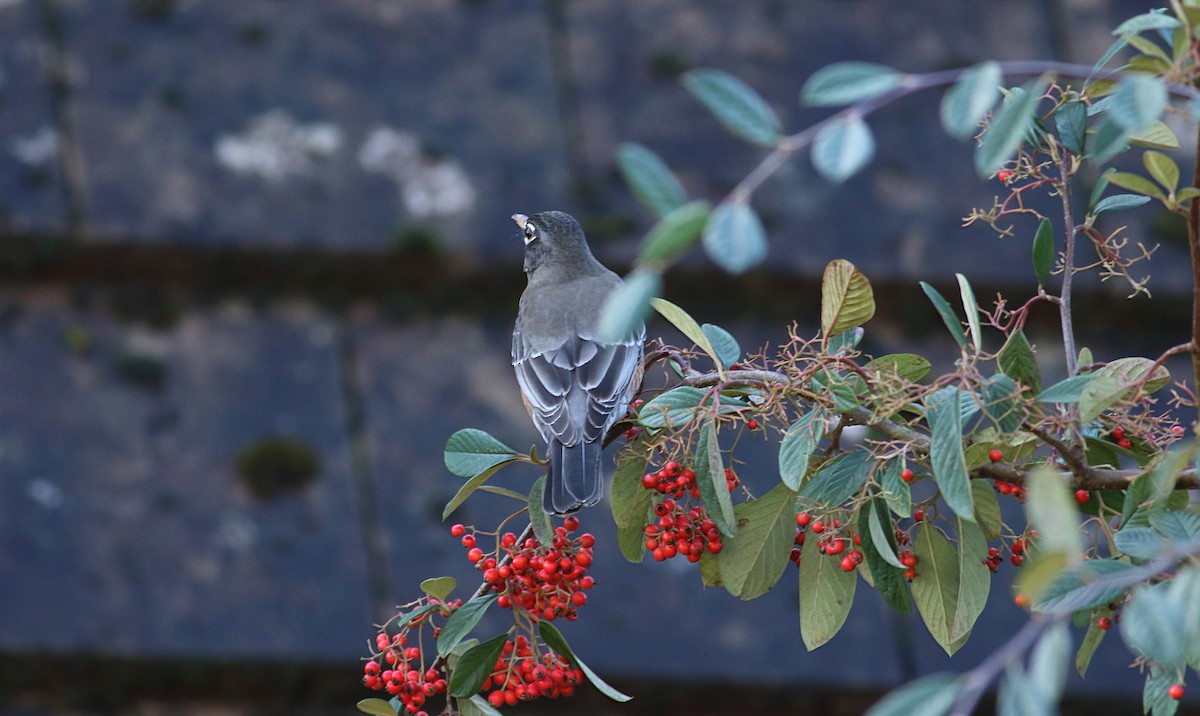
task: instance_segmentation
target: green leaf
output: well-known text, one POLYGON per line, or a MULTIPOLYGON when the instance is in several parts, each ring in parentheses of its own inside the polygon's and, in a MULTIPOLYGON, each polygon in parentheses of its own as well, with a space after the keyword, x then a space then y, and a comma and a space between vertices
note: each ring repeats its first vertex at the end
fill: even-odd
POLYGON ((990 377, 981 384, 981 397, 983 401, 983 410, 988 419, 994 423, 997 429, 1004 433, 1013 433, 1019 429, 1025 416, 1025 407, 1020 401, 1020 388, 1012 378, 1001 373, 990 377))
POLYGON ((1143 148, 1173 151, 1180 148, 1179 140, 1171 128, 1161 121, 1156 121, 1147 128, 1139 132, 1134 133, 1129 136, 1129 143, 1143 148))
POLYGON ((466 428, 455 432, 447 441, 444 451, 444 464, 452 474, 468 478, 473 477, 487 470, 517 458, 517 452, 481 429, 466 428))
POLYGON ((896 545, 893 525, 891 521, 887 506, 881 498, 877 497, 864 507, 867 512, 868 530, 860 530, 863 553, 876 590, 891 607, 902 613, 911 613, 911 600, 908 587, 903 575, 905 569, 896 556, 896 545))
POLYGON ((618 528, 617 536, 618 540, 618 547, 623 557, 628 561, 634 564, 639 564, 643 561, 645 537, 643 529, 625 528, 618 528))
POLYGON ((810 457, 823 438, 826 425, 824 410, 819 406, 814 408, 794 422, 785 433, 780 444, 778 461, 781 480, 789 489, 799 490, 803 479, 807 472, 810 457))
POLYGON ((1047 388, 1037 395, 1035 401, 1045 403, 1060 403, 1064 404, 1079 402, 1083 392, 1092 379, 1092 375, 1078 375, 1063 380, 1047 388))
POLYGON ((920 286, 941 317, 947 328, 960 346, 965 348, 967 341, 962 325, 950 305, 932 285, 922 281, 920 286))
POLYGON ((633 143, 623 143, 618 147, 617 156, 618 165, 625 181, 642 204, 656 215, 662 217, 687 203, 686 192, 676 177, 662 160, 653 152, 644 146, 633 143))
POLYGON ((956 675, 939 673, 919 678, 890 693, 874 705, 866 712, 866 716, 910 716, 917 713, 923 716, 944 716, 949 713, 964 684, 956 675))
POLYGON ((661 290, 661 277, 658 272, 644 268, 638 268, 631 272, 620 286, 609 295, 602 310, 597 334, 600 339, 607 342, 620 342, 631 336, 636 336, 643 328, 644 320, 650 311, 650 302, 661 290))
POLYGON ((368 698, 359 701, 356 705, 359 711, 376 716, 396 716, 397 710, 387 701, 377 698, 368 698))
POLYGON ((849 114, 835 119, 821 128, 814 140, 810 155, 814 168, 824 177, 834 183, 841 183, 858 172, 870 162, 875 153, 875 141, 872 132, 862 117, 856 114, 849 114))
POLYGON ((979 525, 959 518, 957 524, 959 541, 958 554, 959 587, 949 637, 952 641, 956 641, 970 634, 988 599, 991 584, 990 569, 983 563, 987 556, 987 541, 979 525))
POLYGON ((1168 99, 1168 94, 1165 86, 1159 79, 1142 74, 1127 74, 1119 82, 1112 96, 1113 100, 1108 112, 1113 121, 1124 130, 1133 133, 1149 128, 1162 114, 1168 99))
POLYGON ((719 570, 726 589, 739 599, 750 600, 762 595, 777 583, 789 563, 790 551, 794 543, 795 525, 794 493, 781 483, 759 498, 739 504, 734 510, 737 533, 735 537, 726 539, 718 556, 719 570))
POLYGON ((975 510, 976 522, 982 530, 985 537, 990 540, 999 538, 1003 530, 1002 516, 996 492, 990 483, 981 479, 971 480, 971 487, 975 510))
POLYGON ((601 678, 575 654, 558 629, 550 621, 543 620, 538 622, 538 631, 541 638, 550 648, 582 671, 587 679, 596 689, 609 698, 618 702, 628 702, 632 697, 622 693, 607 683, 601 678))
POLYGON ((1143 693, 1143 705, 1144 713, 1154 716, 1173 716, 1178 709, 1179 701, 1171 698, 1169 694, 1170 686, 1177 682, 1173 673, 1168 672, 1160 668, 1151 668, 1147 676, 1143 693))
POLYGON ((447 504, 442 512, 442 520, 444 520, 458 508, 471 494, 484 485, 486 481, 500 469, 515 460, 515 458, 494 465, 466 481, 447 504))
POLYGON ((997 694, 997 716, 1051 716, 1056 712, 1051 704, 1046 702, 1038 691, 1030 686, 1030 678, 1021 667, 1018 660, 1008 661, 997 694))
POLYGON ((701 428, 697 440, 694 470, 701 501, 709 515, 723 534, 733 536, 736 532, 734 521, 734 512, 725 475, 717 434, 718 430, 715 418, 705 422, 701 428))
POLYGON ((721 368, 727 370, 738 361, 741 356, 741 349, 735 337, 727 331, 719 326, 705 322, 701 327, 702 332, 708 339, 715 352, 721 368))
POLYGON ((549 516, 544 509, 544 493, 546 486, 546 475, 541 475, 532 485, 528 498, 528 511, 534 535, 539 543, 545 546, 550 546, 554 536, 554 530, 549 516))
POLYGON ((977 352, 982 350, 982 338, 978 307, 974 293, 966 277, 960 273, 955 273, 959 284, 961 299, 967 319, 973 346, 977 352))
POLYGON ((638 422, 645 427, 656 429, 667 427, 679 427, 686 424, 692 420, 698 407, 707 395, 707 390, 690 386, 678 386, 659 395, 644 404, 638 412, 638 422))
POLYGON ((914 542, 914 552, 918 561, 918 573, 911 585, 914 600, 925 624, 934 640, 951 656, 956 649, 956 637, 952 638, 955 612, 958 603, 960 586, 958 557, 953 545, 945 536, 928 522, 923 522, 918 525, 914 542))
POLYGON ((801 636, 806 648, 811 651, 824 644, 834 637, 844 624, 852 604, 857 584, 857 576, 854 571, 846 572, 840 567, 840 558, 820 554, 813 549, 801 557, 799 568, 799 607, 801 636))
POLYGON ((1061 476, 1049 469, 1039 469, 1031 473, 1026 483, 1026 510, 1030 524, 1039 533, 1038 544, 1041 552, 1061 552, 1070 563, 1078 560, 1083 548, 1083 539, 1079 524, 1077 506, 1061 476))
POLYGON ((1043 218, 1040 223, 1035 236, 1032 247, 1033 266, 1039 285, 1044 285, 1049 277, 1053 267, 1056 250, 1055 251, 1054 233, 1052 224, 1048 218, 1043 218))
POLYGON ((449 594, 454 588, 457 582, 454 577, 444 576, 423 580, 420 585, 422 592, 436 600, 444 602, 449 594))
POLYGON ((712 260, 729 273, 738 274, 761 263, 767 253, 767 241, 765 231, 755 211, 745 201, 722 202, 713 212, 703 231, 702 239, 705 250, 712 260))
POLYGON ((1175 162, 1168 155, 1155 151, 1146 151, 1143 155, 1143 162, 1149 174, 1169 192, 1174 192, 1178 185, 1180 172, 1175 162))
POLYGON ((861 62, 842 62, 826 66, 816 71, 802 86, 800 98, 802 103, 811 106, 837 106, 851 104, 883 95, 897 87, 905 76, 890 67, 877 64, 861 62))
POLYGON ((1114 544, 1120 552, 1132 558, 1145 560, 1154 557, 1164 546, 1164 541, 1155 530, 1145 527, 1130 526, 1122 529, 1114 534, 1114 544))
POLYGON ((672 262, 698 242, 710 216, 710 208, 707 202, 695 201, 674 209, 664 216, 653 226, 644 239, 639 254, 639 261, 644 264, 667 264, 672 262))
POLYGON ((464 639, 483 617, 487 610, 498 598, 499 594, 493 592, 480 596, 476 596, 457 609, 445 622, 437 638, 437 652, 440 657, 446 657, 464 639))
POLYGON ((653 492, 644 488, 641 482, 648 466, 647 437, 643 431, 621 454, 613 476, 611 490, 612 513, 614 521, 619 531, 634 529, 640 540, 654 496, 653 492))
POLYGON ((1045 80, 1037 79, 1014 91, 993 116, 979 146, 976 151, 975 162, 977 173, 982 177, 989 177, 1002 167, 1014 154, 1029 130, 1046 85, 1045 80))
POLYGON ((1133 565, 1113 559, 1090 559, 1061 570, 1035 598, 1032 608, 1034 612, 1047 613, 1092 609, 1105 605, 1122 597, 1127 588, 1112 585, 1112 580, 1122 573, 1134 569, 1133 565))
POLYGON ((527 495, 505 488, 488 484, 480 485, 477 490, 507 497, 513 499, 517 500, 523 503, 527 501, 527 495))
POLYGON ((722 366, 722 360, 718 352, 710 340, 709 335, 684 309, 665 299, 659 298, 653 298, 650 305, 664 318, 691 340, 713 360, 715 365, 722 366))
POLYGON ((1179 625, 1182 620, 1182 605, 1174 600, 1166 589, 1168 585, 1165 583, 1137 590, 1122 611, 1120 624, 1121 636, 1131 651, 1170 669, 1178 668, 1184 664, 1187 645, 1183 639, 1179 625))
POLYGON ((1152 197, 1161 201, 1166 199, 1164 192, 1149 180, 1139 175, 1125 172, 1113 172, 1108 175, 1109 182, 1113 184, 1145 196, 1152 197))
POLYGON ((468 699, 460 699, 458 702, 460 716, 502 716, 501 712, 496 709, 480 694, 474 694, 468 699))
POLYGON ((1096 650, 1102 641, 1108 630, 1101 629, 1094 620, 1089 625, 1076 656, 1075 663, 1076 669, 1080 676, 1084 677, 1096 650))
POLYGON ((1128 210, 1146 204, 1151 200, 1150 197, 1136 194, 1117 194, 1105 198, 1096 204, 1090 213, 1093 216, 1099 216, 1107 212, 1128 210))
POLYGON ((829 460, 817 470, 803 486, 799 493, 801 497, 806 498, 825 507, 834 507, 840 505, 860 490, 867 480, 875 464, 874 457, 865 450, 856 450, 829 460))
POLYGON ((912 511, 911 494, 909 486, 901 477, 904 465, 902 460, 890 460, 885 466, 880 479, 884 497, 890 510, 901 517, 909 517, 912 511))
POLYGON ((1112 32, 1113 36, 1130 35, 1140 33, 1149 30, 1172 30, 1180 26, 1179 20, 1168 14, 1162 9, 1135 16, 1117 26, 1112 32))
POLYGON ((852 263, 838 258, 827 264, 823 273, 822 284, 821 319, 822 332, 827 339, 864 324, 875 314, 875 304, 872 290, 868 279, 852 263))
POLYGON ((1094 132, 1087 144, 1087 157, 1097 162, 1102 162, 1127 149, 1130 143, 1130 135, 1107 115, 1094 132))
MULTIPOLYGON (((1154 365, 1153 360, 1137 357, 1129 357, 1112 361, 1091 374, 1093 379, 1083 388, 1079 402, 1080 419, 1085 422, 1089 422, 1127 397, 1132 386, 1146 376, 1154 365)), ((1170 373, 1163 367, 1159 365, 1145 386, 1146 391, 1151 394, 1163 386, 1170 380, 1170 373)))
POLYGON ((739 79, 723 71, 714 69, 696 69, 685 73, 682 80, 685 87, 732 133, 750 142, 764 146, 774 146, 781 137, 779 120, 766 102, 752 89, 739 79))
POLYGON ((718 556, 704 551, 699 562, 699 567, 703 586, 708 587, 723 587, 724 583, 720 573, 719 560, 718 556))
POLYGON ((1071 637, 1066 623, 1060 622, 1047 629, 1031 652, 1029 663, 1028 678, 1025 687, 1038 693, 1041 702, 1048 705, 1058 703, 1067 679, 1067 661, 1071 646, 1071 637))
POLYGON ((963 71, 954 86, 946 92, 940 106, 940 117, 942 125, 951 136, 960 139, 965 139, 977 133, 980 124, 995 103, 1000 94, 999 89, 1002 79, 1001 69, 996 62, 984 62, 963 71))
POLYGON ((1085 103, 1078 101, 1064 103, 1054 112, 1054 118, 1057 135, 1060 141, 1067 150, 1076 155, 1084 155, 1087 113, 1085 103))
POLYGON ((1091 192, 1088 203, 1088 212, 1091 213, 1108 186, 1108 177, 1117 170, 1113 167, 1108 167, 1098 176, 1091 192))
POLYGON ((448 688, 450 695, 456 698, 466 698, 478 692, 482 687, 483 683, 493 671, 507 639, 508 633, 503 633, 469 649, 460 657, 456 666, 451 673, 448 688))
POLYGON ((1174 510, 1170 511, 1154 511, 1149 514, 1149 523, 1157 533, 1174 542, 1183 543, 1200 540, 1200 516, 1190 510, 1174 510))
POLYGON ((962 444, 963 419, 960 407, 962 389, 947 386, 926 397, 927 419, 931 431, 930 458, 934 479, 948 506, 958 515, 969 521, 975 521, 973 499, 962 444))
POLYGON ((886 378, 894 375, 904 380, 915 382, 927 375, 931 367, 931 362, 920 355, 905 353, 880 356, 872 360, 863 367, 886 378))
POLYGON ((1010 335, 997 355, 998 364, 1002 372, 1012 378, 1020 384, 1036 393, 1040 392, 1042 387, 1041 382, 1040 372, 1030 344, 1022 329, 1017 329, 1010 335))

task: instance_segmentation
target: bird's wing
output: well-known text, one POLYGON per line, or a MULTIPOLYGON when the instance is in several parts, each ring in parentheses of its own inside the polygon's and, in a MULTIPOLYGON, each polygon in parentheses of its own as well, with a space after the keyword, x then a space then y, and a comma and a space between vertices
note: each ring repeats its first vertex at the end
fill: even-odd
POLYGON ((599 440, 627 409, 633 381, 640 370, 644 333, 622 343, 604 343, 587 336, 574 336, 552 349, 540 351, 530 350, 518 326, 513 342, 513 363, 523 397, 536 425, 546 441, 553 437, 566 446, 599 440))

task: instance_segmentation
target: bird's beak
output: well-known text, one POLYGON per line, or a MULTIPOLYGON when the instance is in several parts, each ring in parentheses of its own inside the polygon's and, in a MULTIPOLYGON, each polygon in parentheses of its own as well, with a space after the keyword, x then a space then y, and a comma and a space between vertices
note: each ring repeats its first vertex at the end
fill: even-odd
POLYGON ((518 226, 523 232, 529 219, 526 215, 519 214, 519 213, 512 215, 512 219, 518 226))

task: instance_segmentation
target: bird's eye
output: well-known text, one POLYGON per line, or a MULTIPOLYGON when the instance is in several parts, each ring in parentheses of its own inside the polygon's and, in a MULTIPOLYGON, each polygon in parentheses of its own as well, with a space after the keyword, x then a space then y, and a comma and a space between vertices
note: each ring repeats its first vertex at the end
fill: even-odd
POLYGON ((526 224, 524 231, 524 241, 527 245, 534 240, 537 236, 537 232, 536 227, 531 224, 526 224))

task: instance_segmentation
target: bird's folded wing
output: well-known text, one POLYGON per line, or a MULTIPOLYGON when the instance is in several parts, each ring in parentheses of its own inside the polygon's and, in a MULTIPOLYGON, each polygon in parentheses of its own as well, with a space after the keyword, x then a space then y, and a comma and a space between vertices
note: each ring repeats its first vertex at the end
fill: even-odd
POLYGON ((513 363, 523 396, 538 428, 545 439, 555 438, 564 445, 598 440, 624 413, 628 405, 631 384, 639 370, 642 356, 642 335, 626 343, 606 344, 583 336, 574 336, 555 348, 537 352, 529 350, 519 331, 514 334, 513 363))

